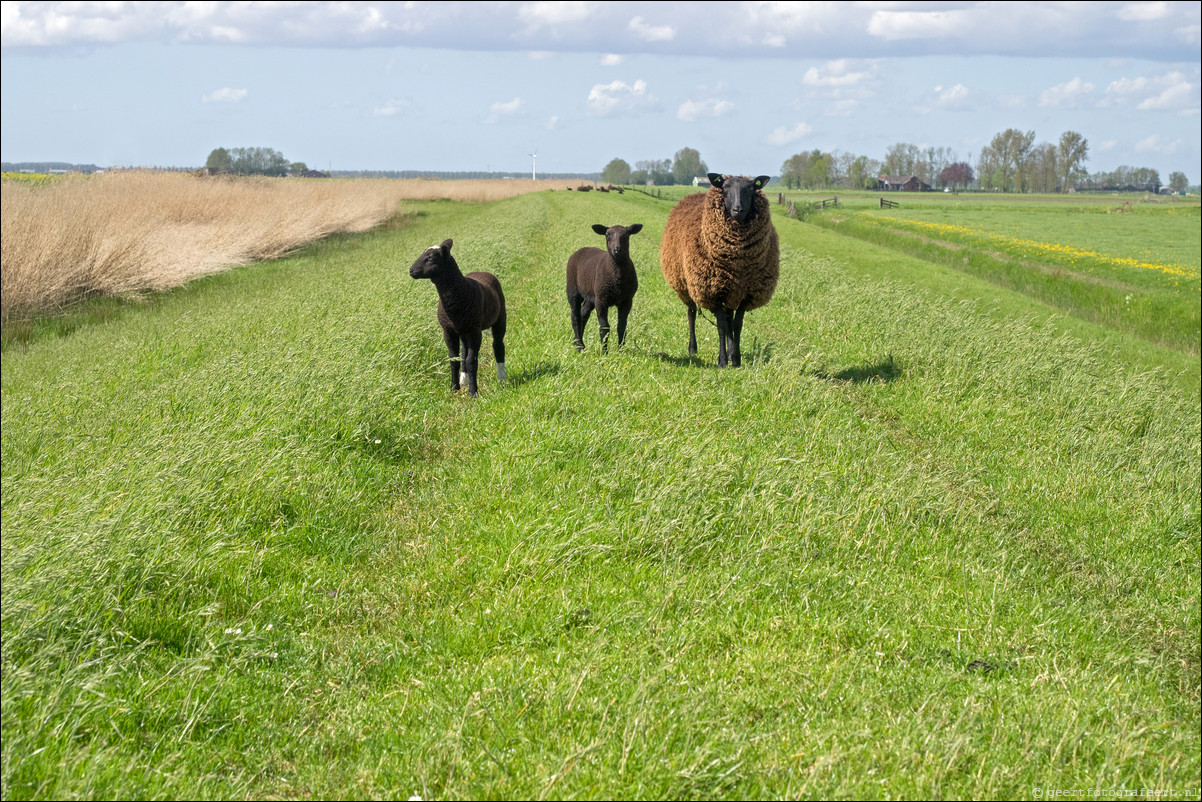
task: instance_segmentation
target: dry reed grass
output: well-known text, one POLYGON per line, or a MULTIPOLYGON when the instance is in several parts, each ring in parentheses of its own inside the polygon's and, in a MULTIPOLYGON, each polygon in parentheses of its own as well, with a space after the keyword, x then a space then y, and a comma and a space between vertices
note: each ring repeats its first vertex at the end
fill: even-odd
POLYGON ((335 233, 367 232, 399 214, 401 201, 447 198, 467 202, 482 202, 563 185, 563 181, 448 181, 368 179, 241 179, 201 178, 190 174, 132 171, 89 176, 69 176, 39 184, 7 179, 1 183, 0 322, 50 315, 88 297, 108 296, 129 297, 179 286, 201 276, 261 260, 278 258, 303 245, 335 233))

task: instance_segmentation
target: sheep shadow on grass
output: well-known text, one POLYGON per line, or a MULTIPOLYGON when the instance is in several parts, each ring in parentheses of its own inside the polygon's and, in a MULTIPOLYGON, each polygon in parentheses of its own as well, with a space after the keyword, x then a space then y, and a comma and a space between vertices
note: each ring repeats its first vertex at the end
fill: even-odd
MULTIPOLYGON (((662 362, 666 362, 678 367, 695 367, 713 369, 719 369, 719 365, 712 358, 704 358, 700 356, 673 356, 665 352, 655 352, 652 356, 662 362)), ((774 349, 772 343, 763 343, 754 339, 744 352, 742 360, 744 366, 766 365, 771 362, 774 349)))
POLYGON ((541 361, 531 367, 519 369, 509 373, 504 385, 511 387, 519 387, 539 380, 545 377, 557 375, 562 371, 559 362, 549 362, 541 361))
POLYGON ((902 368, 894 359, 892 354, 888 354, 885 359, 859 366, 845 368, 834 373, 830 373, 824 370, 813 371, 811 375, 823 380, 859 384, 863 384, 875 382, 884 383, 890 383, 901 378, 903 374, 902 368))

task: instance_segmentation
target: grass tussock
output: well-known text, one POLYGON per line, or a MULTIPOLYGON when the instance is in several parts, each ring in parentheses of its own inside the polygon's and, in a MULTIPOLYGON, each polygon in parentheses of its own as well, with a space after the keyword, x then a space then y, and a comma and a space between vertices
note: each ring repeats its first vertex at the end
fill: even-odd
POLYGON ((6 179, 2 183, 2 298, 0 320, 21 319, 56 313, 86 298, 131 296, 178 287, 196 278, 252 262, 279 258, 303 245, 333 234, 365 232, 399 214, 401 201, 447 199, 469 202, 491 201, 562 183, 521 181, 446 181, 369 179, 327 180, 199 178, 193 175, 137 171, 36 182, 6 179))

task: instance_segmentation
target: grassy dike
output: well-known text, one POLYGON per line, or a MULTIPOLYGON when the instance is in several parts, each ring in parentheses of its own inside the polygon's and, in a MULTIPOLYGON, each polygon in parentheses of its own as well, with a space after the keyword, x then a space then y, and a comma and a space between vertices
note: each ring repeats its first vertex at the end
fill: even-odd
POLYGON ((779 218, 783 276, 773 303, 747 316, 742 370, 717 371, 713 326, 699 322, 701 360, 686 358, 685 312, 658 273, 658 240, 671 203, 634 194, 545 192, 482 205, 420 203, 406 228, 317 244, 292 258, 202 280, 108 323, 6 349, 2 359, 2 793, 4 797, 776 798, 797 796, 1030 798, 1039 789, 1197 789, 1200 766, 1200 423, 1198 386, 1181 382, 1181 356, 1127 358, 1129 344, 1081 323, 1049 325, 1047 311, 966 276, 779 218), (449 236, 462 268, 496 272, 510 301, 509 382, 497 384, 486 345, 479 398, 450 397, 432 287, 406 275, 417 253, 449 236), (646 224, 630 242, 642 281, 624 350, 600 354, 593 320, 584 355, 573 351, 561 270, 574 248, 601 244, 590 224, 646 224))

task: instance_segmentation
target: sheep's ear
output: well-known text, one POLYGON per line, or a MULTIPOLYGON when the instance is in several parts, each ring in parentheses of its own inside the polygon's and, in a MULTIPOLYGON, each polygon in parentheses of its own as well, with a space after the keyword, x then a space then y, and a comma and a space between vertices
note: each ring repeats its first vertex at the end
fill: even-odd
POLYGON ((632 225, 627 228, 627 235, 633 235, 638 233, 643 229, 643 224, 636 223, 632 225))
POLYGON ((719 188, 723 187, 724 179, 722 175, 715 173, 708 173, 707 176, 712 186, 719 188))
POLYGON ((608 227, 600 224, 594 224, 591 229, 596 233, 603 236, 607 236, 608 227))
POLYGON ((440 247, 440 251, 445 255, 449 253, 453 244, 453 240, 449 238, 441 243, 440 247))
POLYGON ((762 189, 767 186, 770 181, 770 176, 762 175, 757 177, 754 181, 754 185, 756 189, 762 189))

